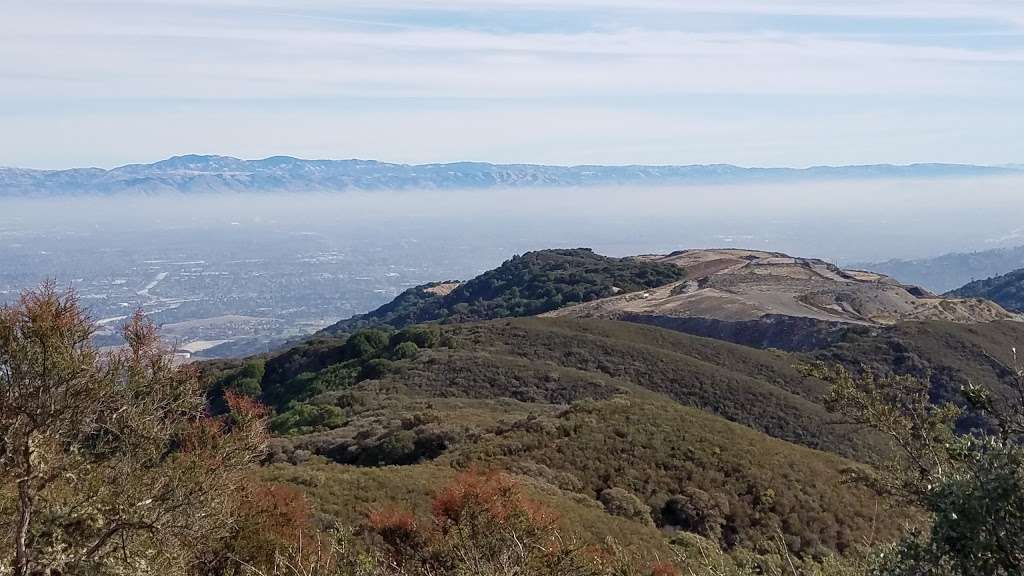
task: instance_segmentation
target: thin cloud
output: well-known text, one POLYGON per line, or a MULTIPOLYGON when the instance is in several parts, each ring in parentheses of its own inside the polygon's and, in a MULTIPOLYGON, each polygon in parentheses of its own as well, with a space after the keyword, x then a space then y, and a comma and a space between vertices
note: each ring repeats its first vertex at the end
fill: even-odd
MULTIPOLYGON (((685 129, 659 130, 659 120, 703 96, 723 96, 725 110, 710 123, 699 122, 699 109, 671 126, 692 126, 721 157, 704 161, 741 161, 727 155, 737 137, 758 143, 744 148, 747 163, 829 163, 836 157, 879 159, 878 138, 863 133, 833 147, 811 140, 794 147, 788 134, 794 120, 779 121, 779 102, 809 102, 806 135, 850 132, 858 123, 894 139, 892 149, 903 146, 925 147, 912 158, 929 161, 952 144, 956 150, 996 151, 993 161, 1020 161, 1018 140, 998 140, 963 124, 994 125, 990 122, 1002 102, 1024 99, 1024 33, 1019 2, 830 1, 783 0, 781 2, 614 0, 326 0, 37 1, 7 6, 0 22, 0 128, 11 143, 33 138, 32 132, 58 135, 76 122, 96 129, 98 117, 116 127, 98 138, 138 140, 127 127, 139 118, 117 109, 222 117, 215 125, 176 120, 194 131, 196 143, 216 141, 228 149, 238 130, 213 135, 227 123, 258 122, 261 115, 228 110, 223 102, 247 102, 276 112, 315 104, 316 113, 301 110, 293 130, 284 122, 262 122, 273 145, 286 133, 289 147, 267 153, 298 153, 302 138, 315 139, 317 112, 333 119, 336 127, 371 131, 360 116, 367 101, 391 127, 390 118, 401 118, 406 132, 440 130, 423 108, 441 102, 447 109, 444 122, 485 125, 486 130, 464 133, 464 141, 445 144, 444 158, 457 159, 458 150, 489 150, 503 158, 515 157, 515 145, 538 151, 537 142, 563 142, 580 154, 560 154, 552 145, 545 148, 551 157, 624 161, 665 161, 685 129), (930 130, 928 121, 914 124, 915 135, 893 132, 901 117, 924 108, 939 133, 934 146, 923 136, 930 130), (544 114, 564 114, 564 107, 586 111, 572 126, 543 120, 544 114), (863 17, 855 33, 833 18, 788 20, 787 16, 863 17), (708 18, 709 12, 739 16, 773 15, 767 26, 756 18, 708 18), (891 19, 885 33, 869 33, 876 19, 891 19), (793 159, 787 162, 773 149, 773 141, 793 159), (492 26, 515 14, 515 26, 492 26), (477 112, 497 101, 506 107, 477 112), (854 113, 873 120, 851 120, 854 113), (520 122, 534 123, 523 133, 520 122)), ((440 143, 431 138, 403 138, 396 128, 362 136, 364 156, 443 159, 432 156, 440 143), (388 137, 404 140, 388 154, 388 137)), ((16 165, 20 147, 0 148, 0 163, 16 165)), ((152 138, 188 139, 164 122, 152 138)), ((338 150, 359 149, 360 138, 344 139, 338 150)), ((1010 127, 1021 119, 1017 111, 1002 123, 1010 127)), ((695 153, 691 147, 680 153, 679 162, 695 153)), ((57 138, 73 154, 71 138, 57 138)), ((330 143, 315 148, 326 156, 330 143)))
POLYGON ((40 78, 62 78, 79 85, 79 96, 102 96, 108 88, 119 96, 238 97, 248 92, 285 97, 348 95, 408 97, 482 97, 541 98, 593 91, 621 94, 640 89, 662 93, 742 92, 747 93, 902 93, 958 94, 974 92, 981 85, 1003 88, 1005 79, 987 68, 994 66, 1017 66, 1024 63, 1024 49, 976 50, 953 46, 907 46, 818 35, 707 33, 637 30, 567 34, 499 34, 457 30, 405 30, 388 32, 309 30, 278 30, 171 25, 134 28, 116 23, 100 34, 0 39, 0 53, 8 63, 0 72, 13 80, 0 87, 0 94, 29 96, 46 83, 25 80, 31 73, 40 78), (34 55, 34 60, 18 58, 19 51, 34 55))

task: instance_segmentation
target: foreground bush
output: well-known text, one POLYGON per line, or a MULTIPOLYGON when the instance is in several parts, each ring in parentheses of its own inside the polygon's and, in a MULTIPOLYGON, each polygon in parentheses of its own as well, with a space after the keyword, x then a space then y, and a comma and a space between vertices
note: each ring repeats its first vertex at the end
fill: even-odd
POLYGON ((884 493, 891 494, 928 512, 927 520, 906 534, 900 542, 882 553, 874 573, 893 576, 1006 576, 1024 573, 1024 372, 1018 367, 1013 367, 1014 390, 1009 397, 995 398, 989 391, 968 385, 962 392, 966 405, 996 422, 994 433, 957 434, 956 424, 964 410, 956 404, 933 404, 927 381, 904 376, 878 378, 869 374, 858 378, 844 369, 819 366, 812 371, 834 384, 829 400, 835 410, 856 422, 884 433, 893 443, 892 457, 878 466, 876 475, 857 475, 857 479, 884 493))
POLYGON ((49 284, 25 294, 15 306, 0 309, 0 545, 0 572, 17 576, 73 574, 177 575, 194 573, 204 554, 230 532, 249 479, 247 474, 262 455, 265 436, 262 409, 242 395, 227 394, 228 414, 215 418, 206 416, 205 399, 194 371, 175 365, 150 322, 136 314, 124 329, 125 348, 109 352, 98 351, 90 341, 94 327, 73 294, 60 294, 49 284))

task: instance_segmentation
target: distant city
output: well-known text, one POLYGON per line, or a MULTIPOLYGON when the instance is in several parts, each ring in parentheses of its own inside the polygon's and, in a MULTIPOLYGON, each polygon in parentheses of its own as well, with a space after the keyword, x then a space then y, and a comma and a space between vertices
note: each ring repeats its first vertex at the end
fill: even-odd
POLYGON ((307 335, 334 321, 386 303, 403 289, 435 279, 439 271, 450 270, 469 276, 478 271, 449 261, 442 255, 432 255, 429 248, 418 251, 414 242, 406 242, 404 249, 388 242, 353 244, 351 250, 332 249, 330 241, 317 234, 274 234, 267 236, 191 231, 183 236, 163 231, 131 234, 93 233, 30 235, 0 230, 0 303, 15 300, 22 290, 50 277, 61 287, 73 287, 98 324, 97 340, 103 344, 118 344, 117 330, 123 320, 139 308, 161 326, 162 336, 184 356, 207 357, 230 356, 271 350, 292 339, 307 335), (415 267, 390 264, 396 260, 421 262, 415 267))

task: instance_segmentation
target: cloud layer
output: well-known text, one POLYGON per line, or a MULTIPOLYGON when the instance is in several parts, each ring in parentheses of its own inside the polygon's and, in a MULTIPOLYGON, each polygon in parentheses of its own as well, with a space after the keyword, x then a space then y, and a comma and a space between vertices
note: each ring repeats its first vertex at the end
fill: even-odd
POLYGON ((486 0, 349 0, 71 1, 36 0, 9 5, 0 27, 0 164, 50 167, 85 164, 109 165, 195 151, 257 156, 281 153, 328 157, 370 157, 402 161, 481 160, 568 163, 666 163, 721 162, 794 165, 891 161, 1009 162, 1024 159, 1024 144, 1014 135, 1024 129, 1024 6, 1016 1, 832 1, 486 0))

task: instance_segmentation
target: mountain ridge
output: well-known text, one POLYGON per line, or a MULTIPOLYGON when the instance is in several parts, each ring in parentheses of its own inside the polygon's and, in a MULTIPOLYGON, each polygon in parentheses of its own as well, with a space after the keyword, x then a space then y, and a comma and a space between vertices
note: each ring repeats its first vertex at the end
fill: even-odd
POLYGON ((24 196, 139 193, 281 192, 408 189, 458 189, 627 185, 711 184, 889 178, 916 178, 990 176, 1024 174, 1024 169, 1014 166, 988 166, 965 164, 922 163, 903 165, 881 164, 797 168, 775 167, 744 167, 728 164, 655 165, 592 165, 495 164, 484 162, 406 164, 357 159, 304 159, 288 156, 273 156, 261 159, 245 160, 229 156, 188 154, 172 157, 148 164, 129 164, 109 169, 90 167, 52 170, 0 167, 0 196, 24 196))
POLYGON ((338 322, 324 329, 323 334, 338 335, 369 327, 400 329, 412 324, 428 322, 451 323, 536 315, 545 316, 623 320, 763 348, 810 351, 831 345, 852 325, 874 330, 908 321, 944 320, 955 323, 977 324, 1001 320, 1021 321, 1022 317, 986 300, 944 298, 880 274, 839 268, 822 260, 793 257, 782 253, 734 249, 681 250, 667 255, 644 255, 625 258, 606 258, 586 248, 530 251, 470 280, 437 282, 411 288, 376 310, 338 322))
POLYGON ((1004 275, 1024 267, 1024 245, 968 252, 954 252, 931 257, 910 259, 893 259, 879 262, 851 264, 851 267, 877 272, 897 279, 903 282, 921 286, 937 293, 947 293, 960 288, 969 283, 1004 275))

